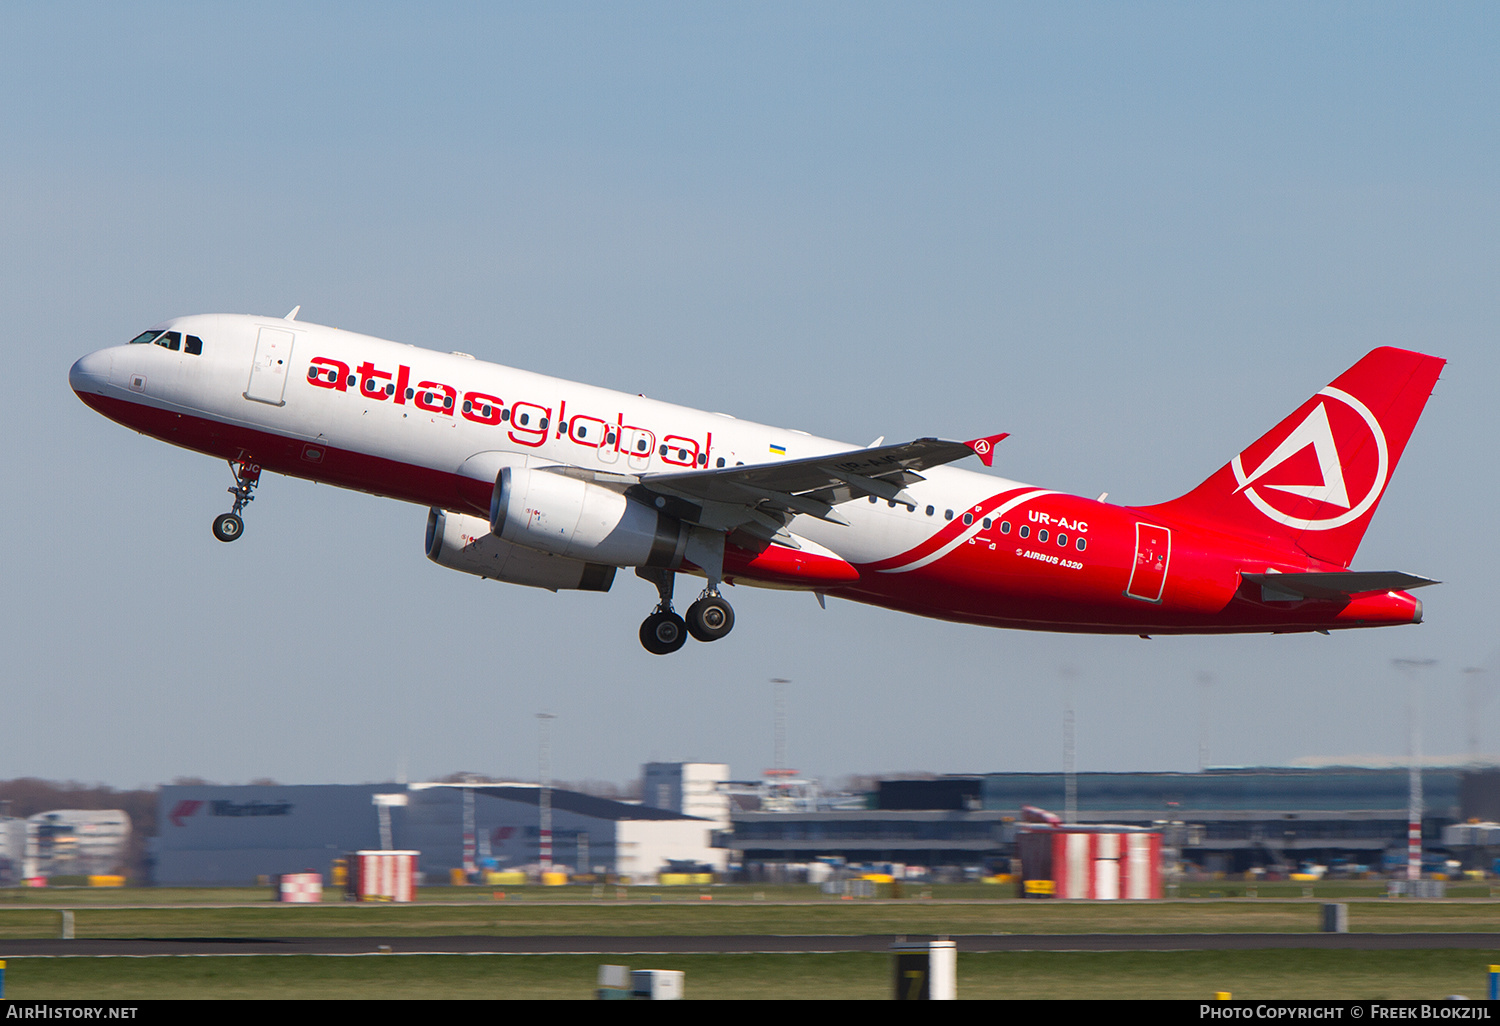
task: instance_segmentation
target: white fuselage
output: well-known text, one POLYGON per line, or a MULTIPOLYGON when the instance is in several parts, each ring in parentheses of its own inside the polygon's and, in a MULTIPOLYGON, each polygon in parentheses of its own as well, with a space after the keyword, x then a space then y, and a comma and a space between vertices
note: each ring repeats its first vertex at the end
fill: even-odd
MULTIPOLYGON (((201 315, 175 319, 155 326, 203 338, 200 356, 148 344, 119 346, 87 356, 74 370, 74 384, 132 403, 301 442, 313 456, 325 451, 357 453, 403 467, 462 477, 487 490, 503 465, 566 465, 606 474, 628 475, 774 462, 856 449, 846 443, 482 361, 463 354, 439 352, 320 325, 245 315, 201 315), (279 367, 253 369, 263 328, 277 334, 279 367)), ((838 508, 849 527, 800 515, 789 530, 852 563, 871 563, 910 549, 954 515, 1018 483, 945 466, 924 472, 926 480, 907 487, 917 507, 883 501, 855 501, 838 508)), ((413 494, 393 480, 389 489, 366 485, 367 490, 452 509, 461 505, 450 495, 413 494)), ((327 481, 320 459, 307 458, 300 467, 272 469, 327 481)))

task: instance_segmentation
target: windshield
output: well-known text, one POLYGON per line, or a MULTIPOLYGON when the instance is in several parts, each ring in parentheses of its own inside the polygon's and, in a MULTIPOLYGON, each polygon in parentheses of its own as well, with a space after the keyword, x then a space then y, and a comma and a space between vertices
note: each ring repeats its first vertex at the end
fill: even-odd
POLYGON ((155 329, 144 332, 127 344, 154 344, 173 351, 182 351, 190 355, 201 355, 203 344, 201 338, 195 335, 184 335, 177 331, 155 329))

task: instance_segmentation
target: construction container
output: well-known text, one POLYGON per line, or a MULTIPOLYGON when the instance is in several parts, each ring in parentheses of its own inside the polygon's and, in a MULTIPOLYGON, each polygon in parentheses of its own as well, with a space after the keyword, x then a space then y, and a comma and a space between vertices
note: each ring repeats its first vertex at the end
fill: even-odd
POLYGON ((277 886, 277 897, 279 901, 290 903, 319 903, 322 899, 322 875, 315 872, 279 874, 277 886))
POLYGON ((1017 838, 1022 864, 1020 896, 1105 900, 1162 898, 1161 865, 1161 834, 1129 826, 1028 823, 1023 825, 1017 838))
POLYGON ((378 901, 411 902, 414 898, 419 851, 356 851, 349 856, 350 870, 349 895, 358 901, 378 901))

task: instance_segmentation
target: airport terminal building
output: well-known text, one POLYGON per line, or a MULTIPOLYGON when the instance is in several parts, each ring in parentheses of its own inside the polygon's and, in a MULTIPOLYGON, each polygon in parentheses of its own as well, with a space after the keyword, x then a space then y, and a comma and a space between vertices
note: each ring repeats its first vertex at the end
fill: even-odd
MULTIPOLYGON (((1076 824, 1115 824, 1159 830, 1174 859, 1207 872, 1241 872, 1254 868, 1285 868, 1305 861, 1380 869, 1388 854, 1405 860, 1410 775, 1405 768, 1259 768, 1211 769, 1194 773, 1080 773, 1076 775, 1076 824)), ((781 876, 781 868, 829 858, 860 864, 889 863, 988 871, 1006 867, 1015 851, 1015 826, 1025 805, 1065 812, 1067 783, 1062 773, 993 773, 932 779, 882 781, 865 809, 794 812, 735 811, 731 830, 720 833, 717 842, 735 853, 734 861, 749 878, 781 876)), ((1500 771, 1436 766, 1422 770, 1424 848, 1442 848, 1444 827, 1471 819, 1500 820, 1500 771)))
MULTIPOLYGON (((1189 773, 1081 773, 1076 776, 1078 823, 1108 822, 1165 829, 1165 841, 1179 850, 1184 860, 1205 870, 1242 872, 1257 867, 1295 865, 1302 861, 1360 864, 1379 871, 1387 851, 1405 858, 1410 774, 1406 768, 1326 767, 1322 768, 1232 767, 1189 773)), ((1450 767, 1432 767, 1421 770, 1423 802, 1422 831, 1424 846, 1441 846, 1443 827, 1478 813, 1487 793, 1500 785, 1497 775, 1450 767)), ((1062 773, 1044 774, 990 774, 982 777, 982 807, 1010 812, 1028 803, 1061 812, 1065 801, 1065 781, 1062 773)))

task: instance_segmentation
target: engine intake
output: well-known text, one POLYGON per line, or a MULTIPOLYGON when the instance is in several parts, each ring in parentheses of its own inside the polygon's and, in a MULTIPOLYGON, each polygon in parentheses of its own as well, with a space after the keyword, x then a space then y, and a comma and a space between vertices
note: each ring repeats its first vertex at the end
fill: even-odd
POLYGON ((542 470, 508 467, 500 471, 491 497, 490 531, 507 542, 565 557, 616 566, 642 566, 676 569, 682 562, 690 530, 682 522, 612 490, 590 482, 542 470))
POLYGON ((427 557, 442 566, 489 579, 551 590, 575 590, 607 592, 613 583, 617 567, 554 555, 506 542, 490 532, 488 523, 483 519, 433 508, 429 512, 425 544, 427 557))

